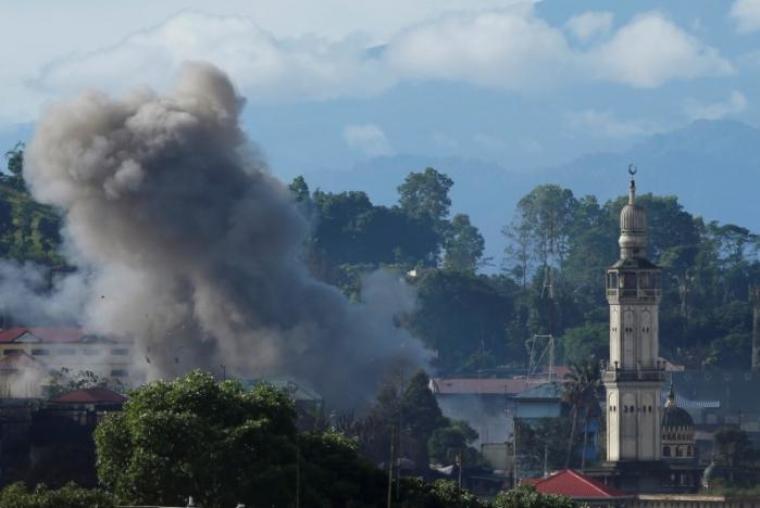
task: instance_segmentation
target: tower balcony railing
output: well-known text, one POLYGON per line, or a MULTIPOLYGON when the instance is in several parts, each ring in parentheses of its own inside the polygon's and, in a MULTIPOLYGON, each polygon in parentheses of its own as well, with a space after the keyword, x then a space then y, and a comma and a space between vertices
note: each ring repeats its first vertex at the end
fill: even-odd
POLYGON ((658 300, 661 296, 661 289, 629 289, 607 288, 607 298, 633 298, 643 300, 658 300))
POLYGON ((665 363, 661 361, 657 361, 655 366, 649 367, 644 367, 639 365, 633 368, 623 368, 619 366, 617 362, 605 365, 602 371, 602 378, 603 382, 649 381, 650 382, 663 382, 665 379, 665 363))

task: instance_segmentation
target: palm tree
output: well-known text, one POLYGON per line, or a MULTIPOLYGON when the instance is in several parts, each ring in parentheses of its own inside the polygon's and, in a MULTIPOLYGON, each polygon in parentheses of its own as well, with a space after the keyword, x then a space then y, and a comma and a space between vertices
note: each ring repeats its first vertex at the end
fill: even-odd
POLYGON ((592 357, 582 362, 570 364, 570 370, 565 377, 563 400, 570 406, 571 416, 571 428, 566 461, 566 467, 570 466, 577 428, 579 413, 584 412, 584 438, 581 462, 581 469, 585 469, 585 454, 587 443, 587 424, 591 410, 598 404, 597 393, 600 382, 600 370, 596 358, 592 357))

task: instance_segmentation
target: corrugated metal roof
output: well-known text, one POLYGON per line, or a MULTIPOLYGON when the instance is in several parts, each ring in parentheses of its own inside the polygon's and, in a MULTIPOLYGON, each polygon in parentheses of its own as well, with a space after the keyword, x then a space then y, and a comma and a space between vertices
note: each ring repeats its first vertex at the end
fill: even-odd
POLYGON ((448 395, 459 394, 464 395, 468 394, 473 395, 515 395, 533 387, 546 383, 546 380, 528 379, 519 379, 485 378, 481 379, 471 378, 431 378, 429 386, 431 390, 434 394, 448 395))
POLYGON ((561 399, 562 395, 562 384, 555 382, 550 383, 545 383, 528 389, 520 393, 515 397, 518 399, 541 399, 554 400, 561 399))

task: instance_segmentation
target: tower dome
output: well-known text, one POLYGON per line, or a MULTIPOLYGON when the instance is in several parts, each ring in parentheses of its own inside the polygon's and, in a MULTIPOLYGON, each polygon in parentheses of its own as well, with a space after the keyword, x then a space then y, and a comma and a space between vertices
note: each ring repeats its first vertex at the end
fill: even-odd
POLYGON ((661 438, 663 449, 663 456, 667 459, 694 459, 695 449, 695 445, 694 422, 690 414, 684 409, 677 406, 673 384, 671 383, 670 391, 665 406, 662 418, 661 427, 661 438))
POLYGON ((629 169, 632 178, 630 182, 628 203, 623 208, 620 215, 620 226, 621 234, 619 240, 619 245, 621 249, 621 259, 644 257, 646 253, 647 241, 647 220, 645 210, 640 206, 636 204, 636 186, 634 178, 635 170, 629 169))

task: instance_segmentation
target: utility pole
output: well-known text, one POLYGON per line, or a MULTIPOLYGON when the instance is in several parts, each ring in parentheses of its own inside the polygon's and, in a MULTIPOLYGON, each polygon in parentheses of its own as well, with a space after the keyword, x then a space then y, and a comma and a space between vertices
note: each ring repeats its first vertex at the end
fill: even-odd
POLYGON ((296 435, 296 451, 297 455, 296 459, 296 493, 295 508, 300 508, 301 473, 300 440, 300 431, 296 435))
POLYGON ((458 487, 461 492, 462 489, 462 483, 463 461, 463 454, 461 449, 460 449, 457 454, 458 472, 458 487))
POLYGON ((751 363, 751 367, 754 372, 760 372, 760 286, 751 287, 751 296, 753 307, 752 356, 751 363))
POLYGON ((393 475, 394 451, 395 433, 395 429, 392 429, 391 433, 390 446, 390 457, 388 465, 388 478, 387 501, 387 508, 392 508, 392 497, 393 475))
POLYGON ((518 477, 518 456, 517 452, 518 438, 518 425, 517 418, 513 416, 513 488, 517 486, 519 482, 518 477))

